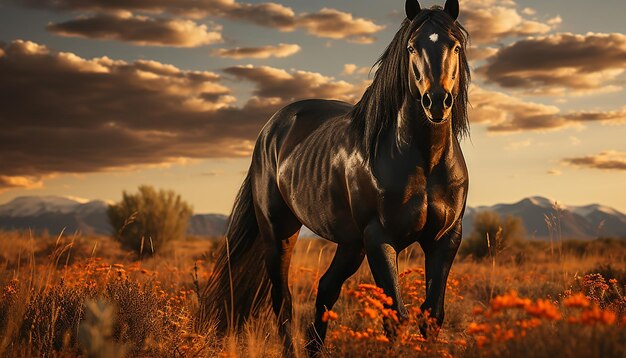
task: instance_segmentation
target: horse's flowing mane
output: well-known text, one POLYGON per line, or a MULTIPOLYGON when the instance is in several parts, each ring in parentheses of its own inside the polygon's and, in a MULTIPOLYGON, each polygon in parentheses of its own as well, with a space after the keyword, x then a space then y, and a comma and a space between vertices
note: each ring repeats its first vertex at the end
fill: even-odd
POLYGON ((363 148, 369 160, 375 157, 380 139, 388 129, 395 128, 398 114, 405 98, 409 94, 408 79, 409 54, 406 47, 411 36, 424 22, 429 21, 449 33, 461 43, 459 78, 459 91, 452 110, 452 130, 459 140, 469 134, 469 123, 467 114, 468 94, 468 88, 470 80, 470 74, 466 56, 466 48, 469 37, 468 33, 458 22, 454 21, 439 7, 429 9, 422 9, 412 21, 405 19, 392 41, 376 63, 378 66, 372 83, 362 97, 349 114, 352 126, 363 135, 363 148))

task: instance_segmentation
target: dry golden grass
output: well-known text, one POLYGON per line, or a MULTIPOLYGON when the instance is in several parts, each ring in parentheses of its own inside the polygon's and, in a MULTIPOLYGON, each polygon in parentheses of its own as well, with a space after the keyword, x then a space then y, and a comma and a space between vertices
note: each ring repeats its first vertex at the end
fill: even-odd
MULTIPOLYGON (((482 261, 459 257, 453 266, 446 296, 446 321, 437 340, 424 341, 417 330, 418 308, 424 297, 423 255, 418 247, 405 251, 400 258, 402 292, 411 314, 411 320, 401 328, 398 339, 391 343, 383 334, 382 317, 395 318, 395 313, 385 308, 386 296, 374 286, 366 264, 348 281, 336 306, 325 316, 331 322, 325 354, 338 357, 387 356, 509 356, 626 357, 625 287, 626 283, 626 246, 622 240, 588 243, 565 243, 561 250, 551 250, 549 245, 535 243, 502 251, 495 258, 482 261)), ((241 334, 221 339, 212 332, 195 332, 195 319, 198 308, 198 297, 211 272, 214 243, 198 239, 176 243, 157 256, 142 260, 123 250, 110 238, 73 236, 33 237, 27 234, 1 233, 0 241, 0 356, 83 356, 97 357, 126 356, 165 357, 230 356, 263 357, 280 355, 281 347, 272 315, 268 314, 249 322, 241 334)), ((304 345, 303 331, 312 318, 317 281, 332 259, 335 245, 317 240, 300 240, 291 265, 291 284, 299 333, 296 338, 300 348, 304 345)))

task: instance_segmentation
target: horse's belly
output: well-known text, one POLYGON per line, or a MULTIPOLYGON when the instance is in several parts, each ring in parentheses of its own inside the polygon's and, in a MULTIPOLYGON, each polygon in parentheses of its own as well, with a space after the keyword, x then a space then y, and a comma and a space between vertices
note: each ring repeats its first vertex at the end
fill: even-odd
POLYGON ((304 167, 312 164, 313 158, 308 160, 299 157, 298 163, 290 163, 286 160, 279 170, 279 189, 285 201, 301 223, 323 238, 340 243, 346 240, 353 241, 356 236, 360 238, 361 234, 353 220, 343 175, 342 171, 327 164, 319 163, 319 167, 314 170, 304 167))
POLYGON ((345 200, 342 200, 341 196, 335 195, 327 189, 322 189, 332 187, 322 183, 313 183, 308 190, 296 190, 290 191, 289 200, 289 206, 301 222, 319 236, 338 243, 349 241, 361 235, 351 216, 350 208, 346 206, 345 200))

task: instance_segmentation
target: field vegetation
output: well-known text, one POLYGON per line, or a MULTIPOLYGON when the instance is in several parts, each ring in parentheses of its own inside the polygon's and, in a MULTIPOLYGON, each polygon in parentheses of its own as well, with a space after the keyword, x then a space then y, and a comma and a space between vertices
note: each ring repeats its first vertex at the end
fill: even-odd
MULTIPOLYGON (((453 265, 446 297, 446 321, 436 340, 424 341, 417 329, 418 308, 424 297, 423 255, 417 245, 402 253, 399 261, 403 296, 411 313, 411 321, 403 326, 397 339, 391 342, 382 332, 382 317, 395 318, 395 313, 384 306, 390 300, 374 285, 366 263, 347 283, 337 305, 324 316, 331 321, 325 355, 340 357, 386 356, 463 357, 493 356, 540 357, 626 357, 626 240, 602 239, 589 242, 518 242, 491 251, 479 258, 466 249, 453 265)), ((196 321, 202 291, 210 275, 216 245, 215 240, 193 239, 167 243, 153 256, 140 258, 136 252, 127 250, 114 238, 71 235, 54 236, 7 232, 0 235, 0 356, 76 356, 103 357, 126 356, 151 357, 257 357, 280 356, 281 346, 272 315, 266 314, 248 323, 241 334, 219 337, 212 330, 198 331, 196 321)), ((304 345, 304 329, 312 319, 317 282, 332 258, 334 245, 323 240, 303 239, 298 243, 291 267, 291 280, 300 348, 304 345)))

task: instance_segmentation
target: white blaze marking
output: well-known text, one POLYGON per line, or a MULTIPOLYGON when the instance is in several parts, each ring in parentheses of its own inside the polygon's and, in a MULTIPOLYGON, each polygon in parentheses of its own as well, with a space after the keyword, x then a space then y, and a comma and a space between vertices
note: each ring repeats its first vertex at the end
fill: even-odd
POLYGON ((429 38, 431 41, 436 43, 438 41, 439 35, 436 33, 434 33, 430 35, 429 38))

